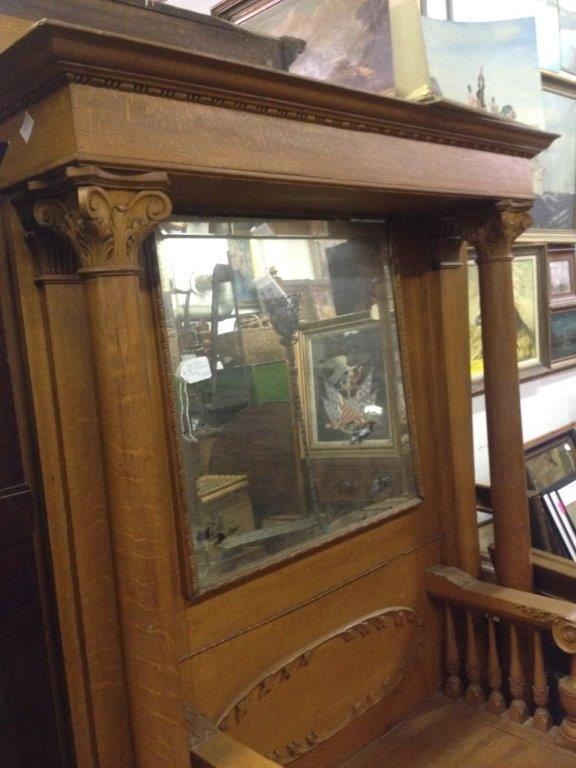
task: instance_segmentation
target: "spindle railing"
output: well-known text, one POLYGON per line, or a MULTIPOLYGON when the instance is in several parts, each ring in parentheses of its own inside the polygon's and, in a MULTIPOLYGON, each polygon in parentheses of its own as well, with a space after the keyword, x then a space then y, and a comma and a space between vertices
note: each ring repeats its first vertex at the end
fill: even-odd
POLYGON ((484 706, 488 712, 505 717, 518 724, 524 724, 544 733, 551 732, 558 744, 576 751, 576 604, 532 594, 479 581, 458 569, 444 566, 435 566, 426 573, 426 582, 428 594, 443 605, 446 626, 445 637, 445 664, 447 675, 443 691, 451 698, 464 698, 467 703, 477 707, 484 706), (549 710, 549 694, 542 637, 545 632, 550 633, 556 646, 571 657, 570 673, 558 682, 558 695, 564 714, 558 728, 553 728, 553 719, 549 710), (457 625, 465 628, 464 643, 458 642, 457 625), (531 687, 526 678, 524 669, 530 669, 531 687), (508 675, 508 686, 503 685, 505 671, 508 675))

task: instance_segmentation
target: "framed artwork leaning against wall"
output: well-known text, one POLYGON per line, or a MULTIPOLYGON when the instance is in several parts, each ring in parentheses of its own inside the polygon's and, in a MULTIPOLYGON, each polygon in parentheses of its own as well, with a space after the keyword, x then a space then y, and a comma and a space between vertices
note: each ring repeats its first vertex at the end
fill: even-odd
MULTIPOLYGON (((518 365, 521 370, 528 369, 546 364, 548 360, 546 287, 543 277, 545 266, 545 247, 520 248, 514 253, 513 268, 514 300, 516 317, 518 365)), ((482 380, 484 368, 482 345, 482 328, 478 268, 472 259, 468 265, 469 325, 471 365, 471 376, 474 383, 482 380)))

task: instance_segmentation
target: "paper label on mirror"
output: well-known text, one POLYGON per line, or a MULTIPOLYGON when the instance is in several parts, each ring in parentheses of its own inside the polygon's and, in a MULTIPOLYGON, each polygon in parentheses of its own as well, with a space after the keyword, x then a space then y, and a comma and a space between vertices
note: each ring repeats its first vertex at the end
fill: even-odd
POLYGON ((201 357, 187 357, 182 360, 177 370, 177 376, 187 383, 192 384, 211 378, 212 373, 208 359, 205 355, 201 357))

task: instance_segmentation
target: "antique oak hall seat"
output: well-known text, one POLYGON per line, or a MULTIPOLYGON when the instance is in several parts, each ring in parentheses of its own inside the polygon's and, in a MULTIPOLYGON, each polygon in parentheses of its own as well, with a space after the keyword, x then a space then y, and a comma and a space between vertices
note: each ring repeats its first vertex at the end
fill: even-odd
MULTIPOLYGON (((13 379, 26 397, 32 423, 19 425, 32 456, 48 531, 74 750, 78 767, 183 768, 189 764, 214 766, 327 765, 520 765, 576 764, 576 758, 555 743, 576 744, 575 679, 562 679, 556 725, 551 729, 542 640, 544 636, 566 654, 575 654, 576 618, 572 604, 533 595, 516 361, 510 246, 531 222, 532 160, 554 137, 529 128, 441 103, 421 105, 360 93, 244 63, 56 22, 43 22, 0 54, 0 141, 8 143, 2 166, 2 304, 19 319, 9 350, 13 379), (213 504, 214 477, 225 477, 248 517, 261 515, 244 536, 246 559, 270 531, 266 508, 250 510, 248 470, 232 474, 222 462, 203 487, 189 484, 196 424, 187 425, 188 447, 182 447, 169 360, 175 344, 158 295, 175 289, 157 276, 161 238, 202 229, 204 239, 249 222, 236 242, 261 255, 267 250, 253 241, 289 227, 308 227, 340 270, 347 233, 375 225, 386 234, 378 249, 367 249, 355 287, 369 286, 371 304, 338 319, 334 328, 380 329, 394 316, 400 350, 388 360, 402 369, 415 489, 408 503, 370 503, 349 523, 330 534, 208 584, 203 569, 211 552, 226 553, 225 542, 201 539, 187 516, 194 504, 213 504), (475 514, 466 295, 469 246, 479 267, 498 586, 481 584, 475 514), (364 278, 384 255, 394 295, 364 278), (446 676, 445 698, 435 698, 446 676)), ((296 483, 286 496, 316 492, 316 503, 336 516, 374 461, 369 434, 353 434, 341 454, 308 451, 301 432, 293 438, 296 483), (301 481, 313 464, 321 483, 301 481)), ((292 410, 272 398, 249 413, 288 412, 296 423, 309 403, 290 377, 285 382, 292 410)), ((280 335, 288 360, 266 359, 267 372, 294 371, 293 338, 280 335)), ((215 466, 233 453, 220 432, 205 438, 215 466)), ((325 380, 332 386, 336 367, 356 376, 366 360, 350 365, 334 354, 325 380)), ((246 418, 245 451, 258 439, 259 421, 234 412, 229 423, 246 418)), ((365 496, 386 497, 388 477, 371 477, 365 496)), ((313 344, 323 319, 302 324, 298 331, 313 344)), ((283 515, 279 529, 303 530, 302 515, 283 515)), ((222 310, 214 299, 206 314, 217 325, 222 310)), ((180 330, 207 333, 205 318, 180 330)), ((351 289, 339 272, 342 306, 351 289)), ((338 281, 328 271, 316 287, 338 281)), ((280 286, 267 272, 265 286, 280 286)))

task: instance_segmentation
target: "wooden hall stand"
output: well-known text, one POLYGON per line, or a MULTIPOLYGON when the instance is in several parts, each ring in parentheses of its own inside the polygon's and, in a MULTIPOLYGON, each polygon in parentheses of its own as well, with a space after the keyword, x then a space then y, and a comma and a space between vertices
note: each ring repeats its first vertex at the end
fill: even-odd
MULTIPOLYGON (((486 676, 496 719, 506 708, 511 716, 491 728, 505 750, 530 743, 524 764, 576 765, 576 757, 552 744, 553 737, 573 743, 572 677, 560 684, 566 716, 558 733, 542 735, 549 723, 539 637, 549 630, 562 651, 574 655, 574 608, 569 604, 531 595, 530 551, 520 435, 515 353, 509 248, 529 222, 532 157, 551 143, 550 135, 444 105, 417 105, 354 92, 280 73, 124 37, 46 22, 33 29, 1 55, 0 139, 11 143, 1 170, 5 240, 2 248, 16 294, 50 540, 77 766, 172 768, 194 765, 253 766, 297 762, 304 768, 360 760, 361 751, 428 701, 438 692, 445 658, 448 695, 459 697, 464 656, 468 683, 466 698, 480 724, 486 676), (154 311, 156 287, 141 244, 174 210, 177 214, 388 219, 421 500, 417 503, 213 592, 194 594, 165 372, 161 361, 166 341, 154 311), (476 531, 466 319, 465 237, 479 255, 491 459, 500 587, 480 584, 476 531), (518 627, 534 639, 534 713, 518 654, 518 627), (493 624, 479 626, 486 614, 510 630, 510 662, 498 655, 493 624), (19 132, 27 112, 34 121, 27 142, 19 132), (511 676, 510 695, 500 692, 503 669, 511 676), (534 729, 518 731, 525 714, 533 715, 534 729)), ((443 703, 447 719, 463 722, 462 706, 443 703)), ((411 765, 432 765, 423 748, 411 765)), ((483 765, 498 765, 497 748, 483 765)))

